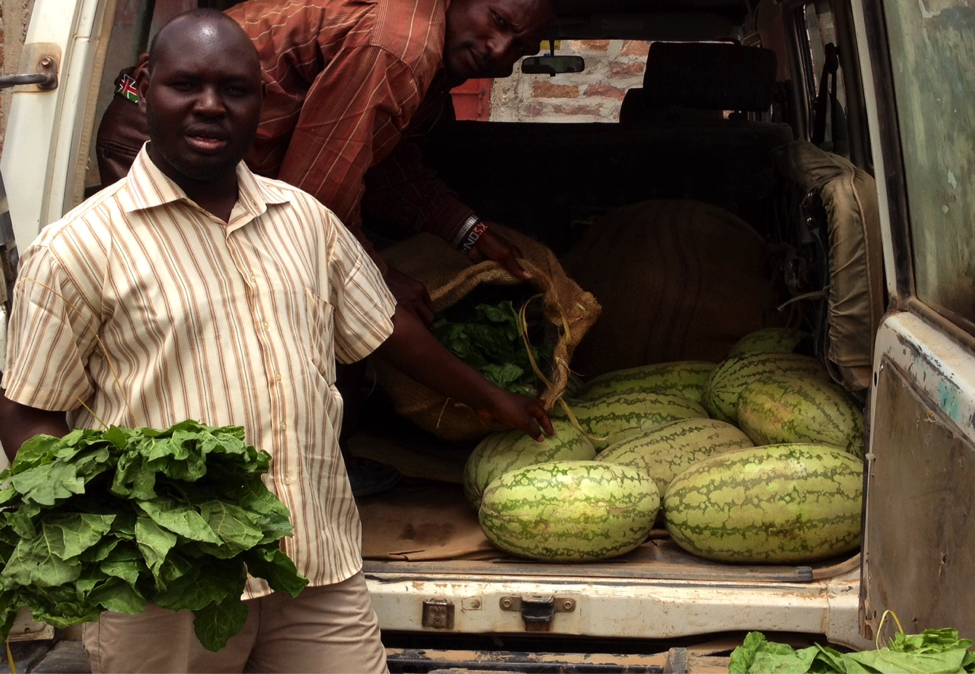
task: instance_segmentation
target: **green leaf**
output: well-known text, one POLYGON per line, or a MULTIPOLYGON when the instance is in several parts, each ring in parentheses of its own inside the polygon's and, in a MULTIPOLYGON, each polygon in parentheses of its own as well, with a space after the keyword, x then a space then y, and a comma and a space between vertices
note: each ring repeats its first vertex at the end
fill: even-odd
POLYGON ((28 500, 43 505, 52 505, 75 494, 84 494, 84 480, 76 475, 76 467, 69 463, 53 463, 28 469, 11 477, 11 485, 28 500))
POLYGON ((147 517, 141 517, 136 521, 135 530, 135 535, 138 547, 153 575, 158 578, 158 573, 169 552, 175 545, 177 541, 177 536, 161 527, 153 520, 147 517))
POLYGON ((205 520, 193 506, 176 503, 172 500, 157 499, 150 501, 139 501, 136 506, 160 526, 190 540, 211 543, 219 545, 223 542, 210 527, 205 520))
POLYGON ((111 578, 89 594, 88 599, 91 604, 98 605, 107 610, 130 614, 136 614, 145 610, 147 603, 146 599, 130 584, 124 578, 111 578))
POLYGON ((231 637, 240 632, 246 623, 248 612, 248 606, 239 600, 226 600, 219 603, 212 603, 200 610, 194 612, 194 631, 201 644, 208 650, 215 652, 223 648, 231 637))
POLYGON ((102 515, 79 513, 64 513, 44 518, 42 528, 45 536, 53 553, 65 560, 80 555, 101 540, 102 536, 110 530, 115 515, 102 515))
POLYGON ((303 588, 308 585, 308 579, 298 574, 295 564, 289 557, 276 547, 265 546, 261 548, 256 548, 243 555, 249 573, 253 576, 265 579, 273 590, 286 592, 294 598, 303 588))
POLYGON ((54 541, 48 538, 51 533, 42 529, 39 535, 31 539, 25 539, 16 547, 0 576, 21 585, 34 585, 38 587, 53 587, 72 582, 80 576, 81 564, 78 559, 65 560, 58 555, 63 548, 61 537, 54 534, 54 541))
POLYGON ((221 541, 220 545, 200 545, 203 550, 217 557, 229 558, 251 548, 262 540, 263 532, 257 524, 258 517, 238 506, 220 501, 209 501, 199 505, 200 514, 211 530, 215 532, 221 541))

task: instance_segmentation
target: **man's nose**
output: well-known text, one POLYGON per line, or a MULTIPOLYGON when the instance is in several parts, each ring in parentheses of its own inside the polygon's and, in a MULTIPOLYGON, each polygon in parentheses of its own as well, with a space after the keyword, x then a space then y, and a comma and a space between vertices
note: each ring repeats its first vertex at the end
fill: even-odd
POLYGON ((513 37, 506 34, 500 33, 494 35, 488 42, 488 47, 492 60, 496 63, 501 63, 505 62, 513 46, 513 37))
POLYGON ((222 114, 225 110, 224 103, 218 87, 205 86, 201 90, 196 102, 196 110, 202 114, 213 115, 222 114))

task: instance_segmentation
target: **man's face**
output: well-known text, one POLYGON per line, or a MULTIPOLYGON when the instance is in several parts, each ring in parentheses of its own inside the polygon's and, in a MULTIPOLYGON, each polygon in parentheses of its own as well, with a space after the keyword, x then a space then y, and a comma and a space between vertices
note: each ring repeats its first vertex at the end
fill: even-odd
POLYGON ((447 9, 444 61, 448 73, 457 80, 480 77, 503 77, 511 74, 514 63, 524 55, 537 53, 544 29, 552 20, 552 9, 549 0, 454 0, 447 9))
POLYGON ((205 22, 178 21, 169 25, 159 37, 150 71, 139 79, 140 102, 144 102, 150 139, 150 156, 163 172, 179 184, 185 178, 198 182, 210 182, 235 174, 236 166, 250 148, 256 135, 263 100, 259 60, 248 38, 224 21, 205 22))

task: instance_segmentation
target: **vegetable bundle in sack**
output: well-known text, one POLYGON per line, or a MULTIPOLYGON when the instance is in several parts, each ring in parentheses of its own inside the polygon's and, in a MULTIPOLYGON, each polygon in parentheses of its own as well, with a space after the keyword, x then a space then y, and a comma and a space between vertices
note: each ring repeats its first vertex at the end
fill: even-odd
MULTIPOLYGON (((584 291, 566 275, 553 252, 542 244, 510 229, 491 225, 506 239, 521 250, 523 256, 519 261, 532 278, 527 281, 517 279, 494 261, 475 263, 441 239, 422 233, 381 252, 388 265, 423 283, 431 297, 435 311, 440 312, 468 299, 474 291, 487 285, 506 286, 529 284, 540 297, 533 301, 541 304, 545 327, 545 339, 552 347, 552 356, 539 392, 547 410, 551 408, 565 389, 570 373, 569 365, 574 349, 599 315, 600 307, 591 294, 584 291)), ((425 430, 448 441, 476 441, 504 427, 484 423, 471 408, 454 401, 420 384, 378 359, 372 359, 378 380, 390 397, 397 413, 408 418, 425 430)))

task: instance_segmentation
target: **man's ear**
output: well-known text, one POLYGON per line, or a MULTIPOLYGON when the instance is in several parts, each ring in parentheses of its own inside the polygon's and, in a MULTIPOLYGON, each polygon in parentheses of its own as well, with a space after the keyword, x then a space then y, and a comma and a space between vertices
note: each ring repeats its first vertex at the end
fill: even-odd
POLYGON ((136 84, 139 98, 138 104, 141 110, 145 111, 145 100, 148 88, 149 80, 148 53, 143 53, 140 57, 136 66, 133 74, 136 80, 136 84))

